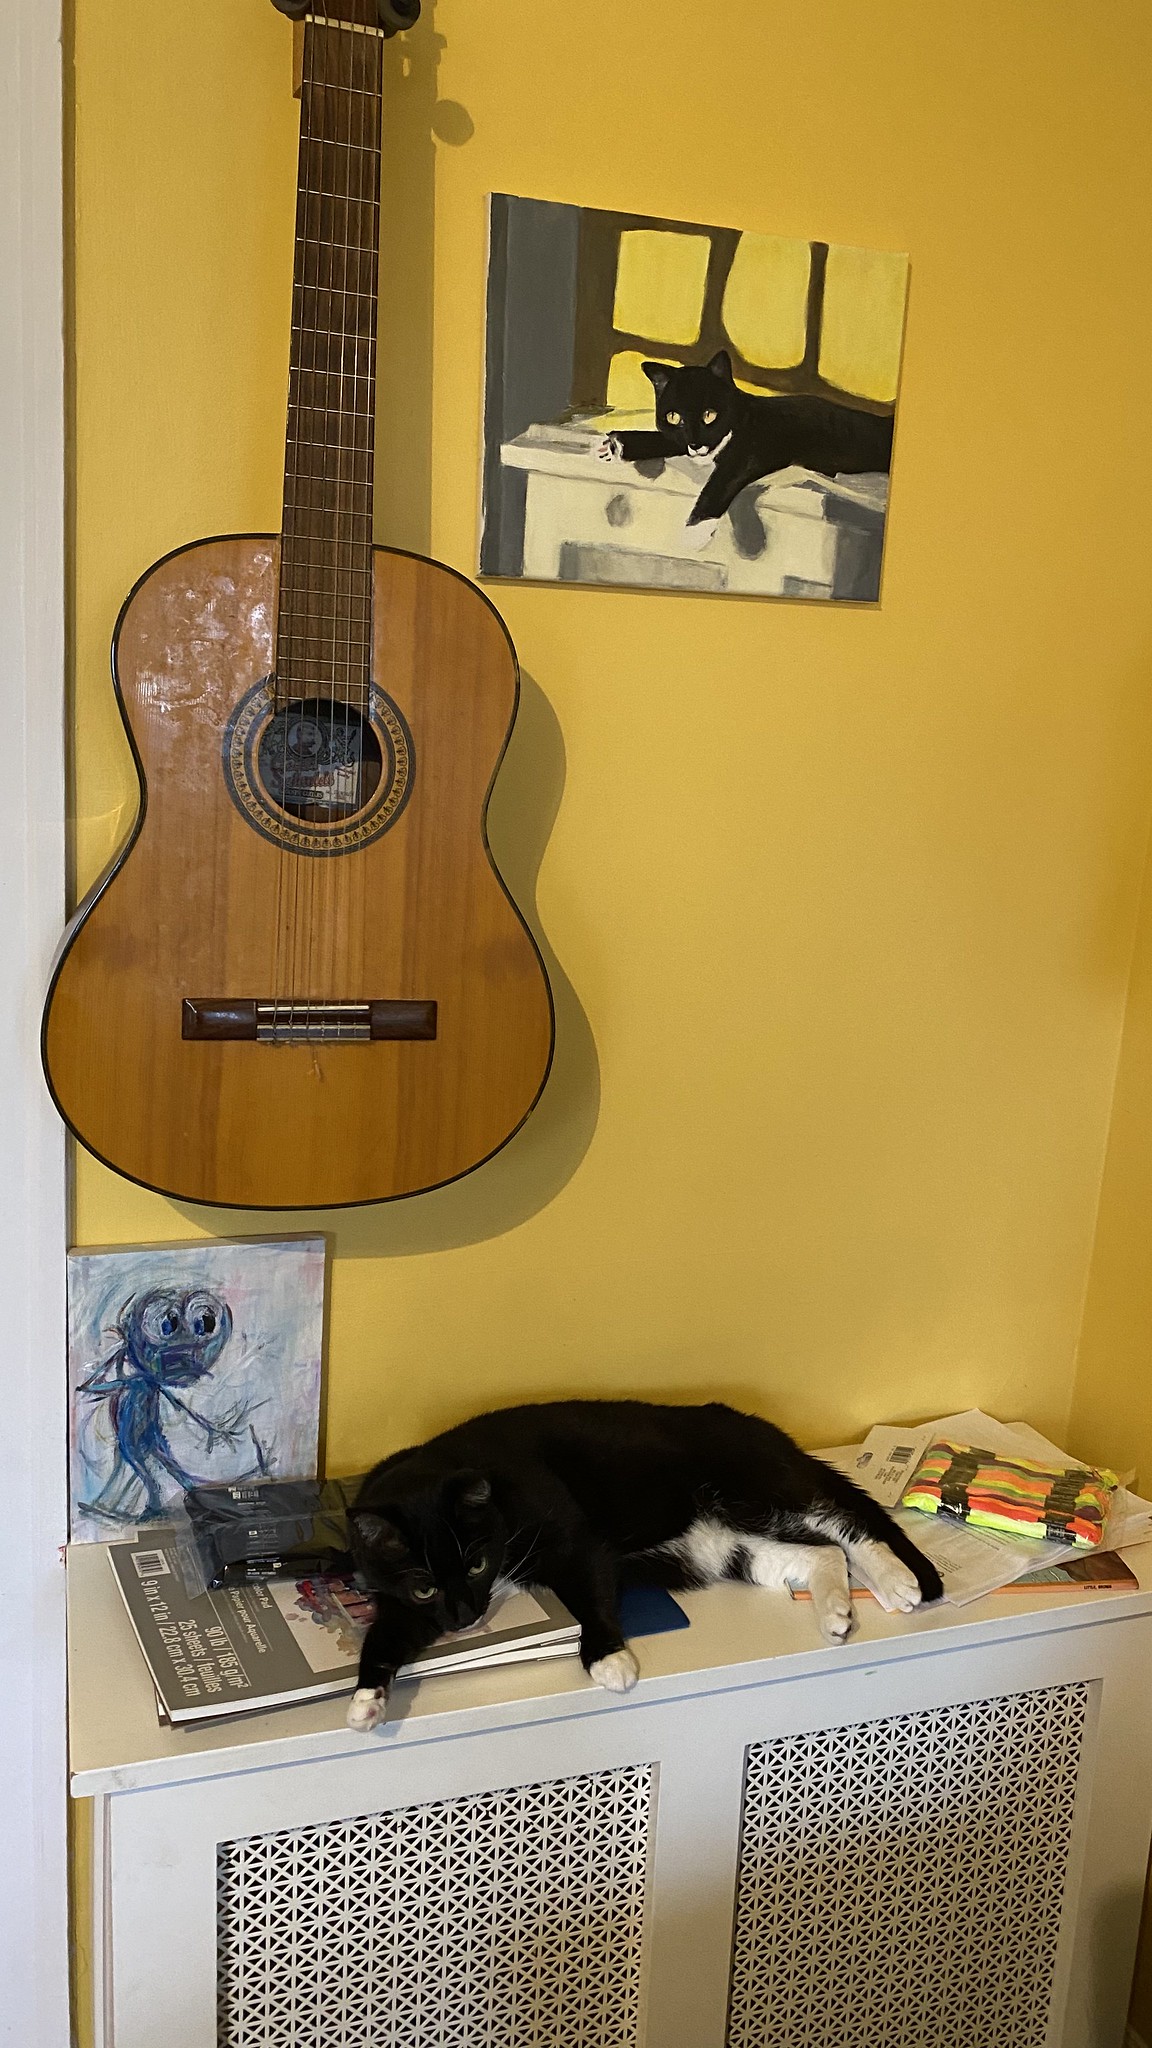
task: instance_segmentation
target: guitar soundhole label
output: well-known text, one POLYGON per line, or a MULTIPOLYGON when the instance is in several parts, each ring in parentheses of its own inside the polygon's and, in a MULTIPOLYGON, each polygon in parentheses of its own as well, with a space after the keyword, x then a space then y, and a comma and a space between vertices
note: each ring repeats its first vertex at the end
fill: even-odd
POLYGON ((319 822, 342 820, 363 809, 377 789, 383 766, 381 746, 371 723, 352 707, 329 701, 311 699, 295 701, 269 719, 259 743, 258 762, 261 783, 273 802, 294 817, 319 822))
POLYGON ((334 699, 294 699, 277 709, 271 678, 249 691, 236 707, 226 732, 223 764, 230 795, 255 829, 284 848, 310 856, 334 855, 364 847, 394 823, 410 794, 414 765, 411 735, 399 709, 382 691, 372 688, 367 712, 334 699))

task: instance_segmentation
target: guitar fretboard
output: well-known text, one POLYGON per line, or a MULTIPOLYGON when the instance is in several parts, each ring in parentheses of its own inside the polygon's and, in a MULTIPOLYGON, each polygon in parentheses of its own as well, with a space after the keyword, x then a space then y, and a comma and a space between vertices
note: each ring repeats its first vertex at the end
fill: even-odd
POLYGON ((340 12, 365 26, 308 19, 304 32, 299 169, 276 669, 276 702, 319 696, 367 707, 371 665, 373 476, 378 273, 382 48, 374 0, 343 0, 340 12))

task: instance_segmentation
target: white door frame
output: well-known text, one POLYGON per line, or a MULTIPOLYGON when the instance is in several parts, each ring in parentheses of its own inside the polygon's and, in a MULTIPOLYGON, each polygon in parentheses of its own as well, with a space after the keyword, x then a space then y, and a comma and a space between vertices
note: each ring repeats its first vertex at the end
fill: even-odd
POLYGON ((0 723, 5 761, 0 800, 0 1440, 0 1764, 0 2042, 7 2048, 66 2048, 69 2040, 64 1575, 60 1553, 67 1518, 64 1278, 66 1199, 64 1138, 39 1072, 39 1013, 64 910, 64 414, 62 68, 60 0, 5 0, 0 7, 0 669, 0 723))

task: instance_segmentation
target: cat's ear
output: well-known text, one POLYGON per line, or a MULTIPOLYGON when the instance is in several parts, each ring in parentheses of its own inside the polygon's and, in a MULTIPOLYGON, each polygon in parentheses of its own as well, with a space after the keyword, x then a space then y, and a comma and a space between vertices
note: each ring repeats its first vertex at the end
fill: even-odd
POLYGON ((450 1483, 450 1489, 457 1505, 466 1508, 477 1508, 487 1505, 491 1498, 492 1490, 489 1480, 483 1475, 475 1471, 463 1471, 454 1475, 450 1483))
POLYGON ((707 369, 726 382, 730 383, 734 382, 731 359, 727 349, 719 349, 707 363, 707 369))
POLYGON ((400 1556, 406 1549, 403 1539, 394 1524, 380 1515, 366 1511, 353 1513, 350 1518, 354 1530, 367 1550, 377 1554, 400 1556))
POLYGON ((662 395, 670 374, 670 365, 653 361, 646 361, 641 364, 642 372, 650 379, 658 396, 662 395))

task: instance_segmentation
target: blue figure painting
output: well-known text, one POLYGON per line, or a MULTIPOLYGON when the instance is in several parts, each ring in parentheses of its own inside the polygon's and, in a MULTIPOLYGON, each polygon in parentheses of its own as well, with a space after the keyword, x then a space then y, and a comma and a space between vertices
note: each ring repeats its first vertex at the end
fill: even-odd
POLYGON ((178 1411, 202 1431, 207 1455, 217 1445, 249 1442, 253 1460, 248 1470, 229 1475, 236 1480, 267 1475, 267 1455, 252 1421, 253 1407, 242 1402, 226 1417, 209 1418, 175 1392, 177 1387, 190 1388, 210 1376, 234 1329, 228 1303, 206 1291, 184 1296, 176 1287, 160 1288, 126 1304, 116 1331, 121 1341, 107 1359, 80 1385, 79 1392, 93 1402, 106 1401, 118 1455, 116 1469, 98 1493, 85 1503, 88 1515, 119 1524, 159 1519, 165 1512, 164 1478, 174 1479, 181 1489, 203 1482, 208 1474, 188 1471, 177 1459, 166 1431, 167 1411, 178 1411))
POLYGON ((72 1397, 72 1539, 114 1539, 164 1517, 186 1486, 209 1481, 237 1481, 266 1476, 311 1476, 316 1471, 324 1278, 324 1240, 286 1240, 73 1253, 68 1266, 72 1397))

